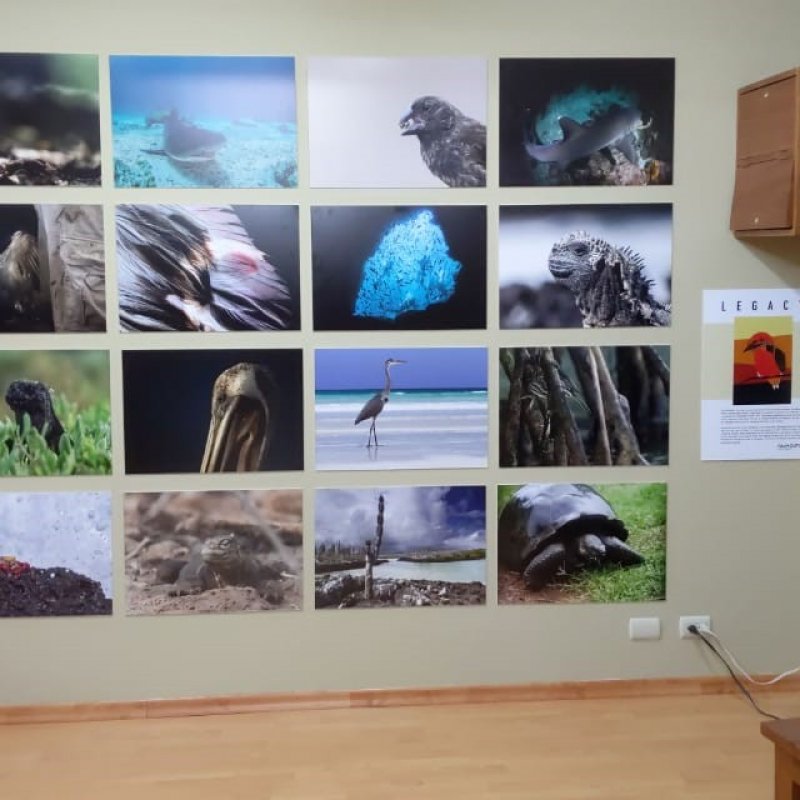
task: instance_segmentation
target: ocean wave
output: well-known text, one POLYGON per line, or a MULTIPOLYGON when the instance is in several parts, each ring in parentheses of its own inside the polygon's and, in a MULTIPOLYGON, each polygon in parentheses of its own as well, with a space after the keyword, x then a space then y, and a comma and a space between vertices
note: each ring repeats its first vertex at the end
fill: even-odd
MULTIPOLYGON (((472 401, 450 402, 433 403, 429 402, 405 402, 401 404, 396 403, 392 404, 390 400, 390 406, 397 412, 401 413, 427 411, 446 413, 453 411, 476 411, 486 410, 488 406, 487 402, 472 401)), ((320 414, 331 414, 336 413, 357 415, 364 403, 324 403, 315 405, 315 413, 320 414)))

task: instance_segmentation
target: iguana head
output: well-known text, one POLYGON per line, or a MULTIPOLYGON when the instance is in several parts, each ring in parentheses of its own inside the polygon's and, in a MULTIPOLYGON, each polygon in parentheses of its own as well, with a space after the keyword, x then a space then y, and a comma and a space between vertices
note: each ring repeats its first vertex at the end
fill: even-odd
POLYGON ((619 261, 619 255, 615 249, 605 241, 591 236, 586 231, 576 231, 566 235, 553 246, 548 261, 549 270, 557 282, 567 286, 575 293, 579 293, 588 286, 596 269, 604 263, 611 261, 619 261), (608 257, 616 255, 616 259, 608 257))

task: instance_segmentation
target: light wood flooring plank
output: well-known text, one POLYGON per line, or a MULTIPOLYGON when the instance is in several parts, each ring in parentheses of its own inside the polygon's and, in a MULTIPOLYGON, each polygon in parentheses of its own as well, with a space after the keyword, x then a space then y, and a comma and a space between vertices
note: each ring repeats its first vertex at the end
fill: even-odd
MULTIPOLYGON (((0 796, 30 800, 268 800, 532 800, 769 800, 772 796, 773 746, 759 734, 760 719, 740 697, 732 695, 484 704, 472 705, 273 712, 222 716, 0 726, 0 796)), ((782 716, 800 716, 800 692, 764 695, 763 704, 782 716)))

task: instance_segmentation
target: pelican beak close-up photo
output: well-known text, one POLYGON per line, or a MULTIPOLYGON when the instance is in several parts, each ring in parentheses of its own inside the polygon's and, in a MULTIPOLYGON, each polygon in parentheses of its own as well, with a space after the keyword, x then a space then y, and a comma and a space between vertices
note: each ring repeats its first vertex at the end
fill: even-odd
POLYGON ((270 404, 274 390, 273 379, 266 369, 254 364, 240 363, 222 372, 216 379, 212 395, 211 422, 200 471, 204 473, 258 471, 269 448, 272 419, 270 404))

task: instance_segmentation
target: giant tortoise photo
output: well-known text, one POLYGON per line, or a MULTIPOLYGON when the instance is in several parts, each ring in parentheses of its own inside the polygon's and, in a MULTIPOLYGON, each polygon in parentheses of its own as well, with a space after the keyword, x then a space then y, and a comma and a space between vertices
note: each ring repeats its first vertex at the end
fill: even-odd
POLYGON ((498 552, 500 563, 521 574, 527 589, 539 591, 559 575, 573 573, 584 568, 613 565, 628 567, 642 564, 645 558, 625 543, 629 535, 626 524, 618 518, 609 502, 594 489, 586 484, 526 484, 511 496, 500 514, 498 528, 498 552))

